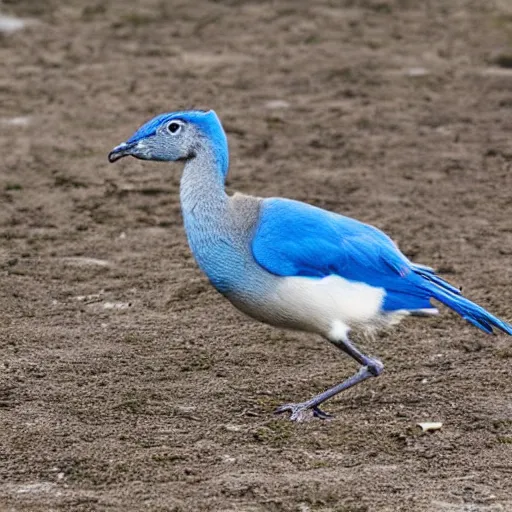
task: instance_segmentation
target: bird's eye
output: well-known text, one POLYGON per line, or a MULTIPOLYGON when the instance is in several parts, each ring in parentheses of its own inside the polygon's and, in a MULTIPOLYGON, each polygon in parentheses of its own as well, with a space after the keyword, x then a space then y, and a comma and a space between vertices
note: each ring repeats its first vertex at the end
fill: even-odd
POLYGON ((181 124, 180 124, 176 122, 171 122, 167 127, 168 131, 172 134, 176 134, 181 128, 181 124))

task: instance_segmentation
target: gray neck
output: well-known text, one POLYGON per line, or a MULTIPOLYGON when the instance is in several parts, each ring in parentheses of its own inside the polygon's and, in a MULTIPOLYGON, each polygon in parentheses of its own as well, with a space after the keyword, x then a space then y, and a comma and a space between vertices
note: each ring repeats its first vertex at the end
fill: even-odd
POLYGON ((180 186, 180 197, 184 223, 188 241, 193 254, 201 269, 207 274, 210 279, 214 279, 215 271, 217 264, 215 257, 219 243, 226 238, 228 199, 224 189, 224 176, 213 152, 206 148, 201 148, 196 156, 187 161, 183 173, 180 186))
POLYGON ((225 224, 227 216, 228 198, 224 188, 224 175, 221 170, 220 164, 211 148, 205 146, 198 148, 196 156, 187 161, 183 173, 180 186, 180 199, 185 229, 189 243, 193 253, 201 268, 206 272, 204 265, 204 255, 208 250, 225 232, 226 228, 225 224))
POLYGON ((224 188, 224 178, 214 154, 209 148, 201 148, 195 157, 189 159, 185 165, 180 185, 180 198, 182 210, 185 220, 190 216, 194 217, 197 220, 204 216, 208 216, 212 220, 211 216, 220 215, 226 206, 228 198, 224 188))

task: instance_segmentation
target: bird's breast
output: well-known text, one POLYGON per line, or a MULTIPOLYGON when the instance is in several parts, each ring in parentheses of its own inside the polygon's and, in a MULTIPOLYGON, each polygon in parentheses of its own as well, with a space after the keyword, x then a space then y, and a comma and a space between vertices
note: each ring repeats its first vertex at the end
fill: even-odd
POLYGON ((214 287, 220 292, 226 295, 242 287, 250 272, 251 263, 251 256, 241 243, 233 238, 230 234, 217 230, 211 229, 207 231, 199 231, 187 232, 189 244, 194 257, 199 267, 206 275, 214 287))
POLYGON ((265 285, 270 275, 257 264, 253 257, 250 243, 259 208, 259 200, 238 195, 228 200, 225 204, 203 203, 194 208, 183 208, 185 228, 190 248, 199 267, 207 276, 214 287, 231 300, 236 296, 239 302, 249 301, 251 296, 256 296, 265 285))

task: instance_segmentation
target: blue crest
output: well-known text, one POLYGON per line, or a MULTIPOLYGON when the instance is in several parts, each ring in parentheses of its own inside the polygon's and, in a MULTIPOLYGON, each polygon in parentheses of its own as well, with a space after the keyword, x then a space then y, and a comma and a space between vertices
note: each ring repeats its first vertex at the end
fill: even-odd
POLYGON ((174 119, 180 120, 188 123, 192 123, 197 126, 211 143, 216 158, 222 173, 225 177, 227 173, 229 165, 229 155, 227 138, 217 114, 212 110, 207 111, 197 110, 188 110, 161 114, 153 118, 140 127, 126 142, 128 144, 133 143, 138 141, 155 135, 158 129, 163 125, 174 119))

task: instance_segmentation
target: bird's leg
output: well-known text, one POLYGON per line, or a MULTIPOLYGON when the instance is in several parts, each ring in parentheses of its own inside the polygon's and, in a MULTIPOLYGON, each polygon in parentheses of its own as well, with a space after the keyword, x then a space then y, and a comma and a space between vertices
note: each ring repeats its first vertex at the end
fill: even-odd
POLYGON ((371 377, 376 377, 380 375, 384 368, 382 362, 374 358, 369 357, 361 353, 350 341, 346 335, 343 340, 334 342, 335 345, 362 365, 359 371, 354 375, 337 385, 317 395, 305 402, 294 404, 285 404, 276 409, 275 413, 281 413, 289 411, 291 414, 290 419, 293 421, 303 421, 313 416, 324 420, 332 416, 322 411, 319 407, 322 403, 343 391, 371 377))

